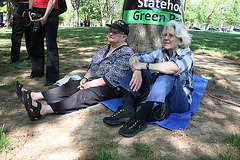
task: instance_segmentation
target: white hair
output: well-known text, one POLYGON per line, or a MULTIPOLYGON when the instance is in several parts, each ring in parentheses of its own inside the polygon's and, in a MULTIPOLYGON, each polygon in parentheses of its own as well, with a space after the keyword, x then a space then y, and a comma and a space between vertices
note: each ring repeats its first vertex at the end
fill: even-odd
MULTIPOLYGON (((166 24, 162 33, 163 33, 162 36, 162 42, 164 38, 165 37, 163 37, 168 27, 173 27, 175 30, 175 36, 180 39, 182 40, 182 45, 181 43, 180 48, 188 48, 191 44, 191 39, 192 35, 188 33, 188 32, 185 26, 174 20, 169 21, 167 24, 166 24)), ((163 42, 162 43, 163 45, 163 42)))

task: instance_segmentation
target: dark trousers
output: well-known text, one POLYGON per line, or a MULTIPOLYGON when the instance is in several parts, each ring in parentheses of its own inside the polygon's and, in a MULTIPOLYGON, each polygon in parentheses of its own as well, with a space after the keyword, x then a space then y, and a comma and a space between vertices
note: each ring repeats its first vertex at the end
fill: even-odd
MULTIPOLYGON (((44 74, 44 39, 46 36, 47 57, 46 77, 46 81, 49 82, 56 82, 59 78, 59 59, 57 43, 57 33, 59 20, 58 11, 54 9, 50 14, 48 18, 47 23, 37 32, 32 30, 32 39, 31 60, 31 70, 32 68, 31 76, 38 77, 42 77, 44 74)), ((34 8, 34 10, 43 15, 44 15, 45 11, 45 9, 38 9, 34 8)))
POLYGON ((78 89, 77 86, 79 85, 80 81, 71 81, 59 87, 55 88, 42 92, 46 102, 50 105, 55 113, 70 113, 78 110, 81 108, 85 108, 96 104, 102 101, 122 96, 121 94, 117 94, 111 88, 107 86, 97 87, 90 88, 83 90, 78 89))
POLYGON ((27 27, 22 24, 21 19, 21 15, 23 11, 24 10, 29 8, 29 4, 28 3, 24 3, 22 4, 18 4, 16 7, 13 17, 13 24, 11 40, 12 41, 11 54, 11 61, 19 61, 20 54, 19 54, 21 46, 21 40, 23 36, 23 32, 25 36, 26 47, 28 55, 30 56, 31 46, 31 26, 29 26, 27 27))

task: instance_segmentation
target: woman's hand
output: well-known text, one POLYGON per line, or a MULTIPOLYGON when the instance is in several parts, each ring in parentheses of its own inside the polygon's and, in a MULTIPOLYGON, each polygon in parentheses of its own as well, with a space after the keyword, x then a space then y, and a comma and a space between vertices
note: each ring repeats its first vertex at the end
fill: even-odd
POLYGON ((132 76, 132 78, 129 85, 131 86, 131 88, 133 91, 134 92, 139 90, 142 84, 142 71, 140 70, 135 70, 132 76))
POLYGON ((139 58, 136 56, 134 56, 130 58, 129 60, 129 64, 132 68, 133 63, 139 62, 139 58))
POLYGON ((34 13, 29 11, 28 13, 29 15, 30 21, 33 21, 32 16, 32 15, 36 14, 34 13))
POLYGON ((45 25, 47 21, 47 16, 46 18, 45 16, 41 18, 34 21, 40 21, 40 22, 42 25, 43 27, 45 25))
POLYGON ((142 63, 138 62, 136 62, 132 64, 131 69, 134 73, 136 70, 142 70, 143 68, 142 67, 142 63))
POLYGON ((47 18, 46 17, 42 17, 38 19, 34 19, 33 21, 40 21, 41 25, 44 26, 46 24, 47 20, 47 18))
POLYGON ((29 12, 29 17, 32 22, 40 21, 41 25, 44 26, 45 25, 47 21, 47 17, 45 16, 42 17, 38 19, 33 19, 32 16, 37 13, 29 12))
POLYGON ((83 78, 80 82, 80 84, 77 88, 81 89, 79 90, 86 89, 85 87, 84 87, 87 82, 87 79, 83 78))

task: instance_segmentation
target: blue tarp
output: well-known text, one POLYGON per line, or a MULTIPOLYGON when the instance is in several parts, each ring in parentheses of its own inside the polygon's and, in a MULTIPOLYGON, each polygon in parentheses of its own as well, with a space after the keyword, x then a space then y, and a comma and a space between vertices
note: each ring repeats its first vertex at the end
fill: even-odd
MULTIPOLYGON (((169 117, 166 119, 162 121, 159 121, 149 122, 149 124, 157 125, 168 129, 171 130, 180 130, 185 131, 190 121, 190 117, 195 114, 199 107, 201 99, 206 88, 208 81, 209 80, 195 75, 194 76, 193 86, 194 90, 192 99, 192 103, 189 110, 187 112, 181 113, 171 113, 169 117)), ((122 105, 122 98, 115 98, 110 100, 99 102, 101 103, 110 109, 115 112, 118 108, 118 107, 122 105)))

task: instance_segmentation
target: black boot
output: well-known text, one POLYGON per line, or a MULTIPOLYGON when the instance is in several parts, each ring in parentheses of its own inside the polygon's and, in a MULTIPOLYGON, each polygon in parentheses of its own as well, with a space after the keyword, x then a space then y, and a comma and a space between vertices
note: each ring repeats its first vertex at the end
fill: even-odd
POLYGON ((111 125, 118 125, 124 123, 126 123, 134 113, 134 111, 126 110, 121 106, 120 106, 117 111, 113 113, 114 114, 109 117, 105 117, 103 120, 104 123, 111 125))
POLYGON ((114 114, 109 117, 105 117, 102 121, 110 125, 118 125, 122 123, 126 123, 134 114, 135 113, 133 107, 135 103, 135 96, 131 93, 125 90, 125 93, 123 97, 123 105, 118 108, 118 109, 114 114))
POLYGON ((119 133, 120 134, 124 136, 125 137, 132 137, 136 135, 141 131, 145 130, 147 127, 147 121, 145 120, 140 119, 136 114, 124 125, 124 126, 120 128, 119 133))

